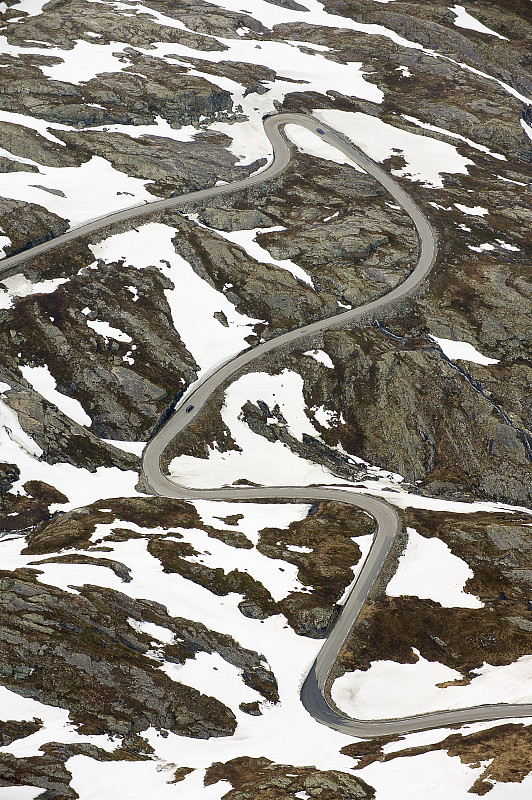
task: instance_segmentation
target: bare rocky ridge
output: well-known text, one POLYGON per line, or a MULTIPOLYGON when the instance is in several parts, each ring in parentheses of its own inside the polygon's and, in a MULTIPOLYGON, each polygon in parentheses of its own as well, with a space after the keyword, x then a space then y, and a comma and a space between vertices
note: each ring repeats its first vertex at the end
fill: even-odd
POLYGON ((2 676, 3 684, 26 696, 38 696, 45 703, 67 706, 73 719, 84 731, 98 733, 105 731, 121 735, 140 732, 150 725, 201 738, 230 734, 234 729, 233 715, 217 700, 201 696, 199 692, 171 681, 164 673, 150 666, 144 655, 149 648, 148 640, 124 628, 118 630, 120 604, 126 602, 122 614, 139 617, 135 602, 124 596, 94 587, 92 592, 86 587, 78 600, 69 593, 34 583, 29 575, 2 574, 4 612, 7 618, 3 633, 2 676))
POLYGON ((311 797, 318 797, 324 800, 335 800, 340 797, 350 800, 371 800, 374 796, 374 790, 359 778, 336 770, 323 772, 311 767, 296 767, 289 765, 277 764, 265 758, 240 757, 224 763, 215 763, 208 770, 205 777, 205 785, 212 785, 222 780, 230 781, 233 790, 224 795, 225 800, 266 800, 270 797, 280 800, 288 800, 304 793, 311 797))

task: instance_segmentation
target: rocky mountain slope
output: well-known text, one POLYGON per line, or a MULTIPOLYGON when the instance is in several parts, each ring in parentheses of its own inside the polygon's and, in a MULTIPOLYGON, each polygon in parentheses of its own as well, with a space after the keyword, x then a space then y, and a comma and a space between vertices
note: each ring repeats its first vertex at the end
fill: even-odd
MULTIPOLYGON (((228 382, 164 454, 164 469, 186 486, 341 484, 383 497, 399 509, 405 526, 331 679, 332 698, 342 710, 368 719, 490 702, 530 702, 532 695, 532 574, 530 561, 531 357, 529 330, 532 199, 532 18, 529 0, 476 0, 450 7, 442 1, 326 0, 179 1, 6 0, 0 4, 0 255, 10 255, 112 211, 244 178, 264 167, 271 155, 261 118, 277 111, 308 113, 335 129, 387 169, 426 214, 438 235, 438 258, 430 276, 413 296, 356 326, 343 326, 273 352, 228 382)), ((355 741, 317 724, 299 704, 299 688, 368 550, 374 527, 370 517, 331 503, 182 502, 152 497, 140 471, 139 454, 189 386, 215 364, 261 341, 381 296, 405 279, 417 261, 418 240, 410 219, 377 182, 307 130, 289 125, 292 160, 278 178, 179 210, 145 214, 30 259, 0 277, 0 489, 1 643, 0 798, 254 798, 465 798, 470 792, 505 800, 530 796, 532 753, 529 722, 484 723, 372 742, 355 741)))

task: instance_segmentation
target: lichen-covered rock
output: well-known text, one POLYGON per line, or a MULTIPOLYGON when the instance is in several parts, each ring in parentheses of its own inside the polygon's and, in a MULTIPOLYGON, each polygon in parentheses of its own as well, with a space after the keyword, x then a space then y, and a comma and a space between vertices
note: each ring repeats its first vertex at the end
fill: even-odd
POLYGON ((167 645, 160 657, 180 664, 200 651, 217 652, 230 663, 241 669, 244 682, 263 693, 268 700, 277 700, 275 680, 258 655, 242 648, 231 637, 211 632, 201 624, 168 616, 164 607, 145 601, 137 601, 117 592, 96 587, 84 587, 74 594, 39 583, 30 569, 22 572, 3 572, 1 578, 2 633, 0 682, 17 693, 68 709, 75 724, 83 731, 127 736, 143 731, 150 726, 197 738, 232 735, 236 725, 233 713, 216 699, 170 679, 147 655, 151 647, 150 637, 137 631, 128 623, 129 619, 151 621, 169 628, 175 635, 177 643, 167 645))
POLYGON ((289 800, 298 795, 325 800, 370 800, 375 796, 374 790, 360 778, 335 770, 321 771, 311 766, 295 766, 276 763, 266 758, 239 757, 224 763, 214 763, 208 769, 205 776, 205 785, 209 786, 223 780, 231 782, 233 789, 224 795, 225 800, 280 800, 289 800))

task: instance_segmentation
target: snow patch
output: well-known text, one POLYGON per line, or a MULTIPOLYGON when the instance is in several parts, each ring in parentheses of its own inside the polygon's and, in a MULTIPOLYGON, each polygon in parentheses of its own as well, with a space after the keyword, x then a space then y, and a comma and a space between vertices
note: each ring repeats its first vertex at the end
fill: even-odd
POLYGON ((21 366, 20 370, 23 376, 32 386, 34 390, 40 394, 46 399, 57 406, 61 412, 80 425, 90 427, 92 423, 91 419, 88 415, 79 401, 73 398, 67 396, 56 389, 57 385, 54 377, 50 374, 48 366, 41 366, 35 367, 25 366, 21 366))
POLYGON ((132 338, 124 332, 112 326, 105 321, 95 320, 87 320, 87 325, 107 341, 111 338, 117 341, 129 343, 132 342, 132 338))
POLYGON ((170 307, 174 325, 185 345, 203 372, 216 363, 248 347, 246 337, 253 334, 253 325, 260 321, 240 314, 225 296, 196 274, 188 262, 176 253, 172 241, 177 232, 168 225, 157 223, 147 223, 138 229, 114 235, 95 245, 90 246, 95 257, 109 264, 124 258, 128 265, 141 269, 155 265, 174 285, 174 289, 164 289, 170 307), (228 328, 221 324, 213 315, 221 310, 228 320, 228 328))
POLYGON ((334 364, 332 360, 328 354, 322 350, 316 349, 314 350, 304 351, 303 355, 312 357, 315 360, 330 369, 334 369, 334 364))
POLYGON ((466 214, 474 216, 479 216, 483 217, 488 214, 489 214, 489 210, 483 207, 479 206, 470 207, 459 203, 454 203, 454 206, 459 210, 466 214))
POLYGON ((364 565, 366 559, 371 547, 374 538, 372 534, 369 534, 352 538, 359 547, 361 552, 361 556, 357 564, 352 568, 353 578, 349 585, 345 588, 343 593, 337 602, 339 605, 343 606, 347 600, 356 581, 364 565))
MULTIPOLYGON (((402 77, 412 77, 412 74, 409 68, 405 66, 401 65, 394 70, 400 72, 402 77)), ((376 0, 381 2, 384 0, 376 0)))
POLYGON ((472 250, 472 251, 480 253, 485 252, 494 251, 495 249, 494 245, 490 243, 484 243, 478 246, 468 245, 468 249, 472 250))
POLYGON ((5 249, 12 244, 11 240, 8 236, 2 235, 4 232, 0 227, 0 257, 5 257, 6 254, 5 249))
POLYGON ((508 41, 507 37, 501 35, 483 24, 466 11, 465 7, 458 5, 456 5, 449 9, 455 14, 454 25, 461 28, 468 29, 494 36, 500 39, 508 41))
MULTIPOLYGON (((37 444, 22 428, 19 422, 17 414, 5 403, 0 400, 0 446, 4 458, 8 459, 8 452, 19 452, 21 451, 29 456, 40 457, 44 451, 37 444)), ((20 466, 18 459, 12 458, 9 459, 20 466)))
POLYGON ((147 622, 143 620, 139 621, 129 617, 128 623, 136 632, 146 634, 159 642, 166 644, 172 644, 175 638, 175 634, 167 628, 165 628, 154 623, 147 622))
POLYGON ((520 252, 520 248, 512 245, 500 239, 496 239, 496 241, 501 247, 503 249, 514 252, 520 252))
POLYGON ((394 597, 406 595, 434 600, 444 607, 481 608, 484 604, 475 596, 464 591, 465 584, 474 574, 466 562, 453 554, 447 544, 436 538, 427 538, 420 535, 414 528, 407 528, 408 542, 405 552, 400 557, 397 571, 386 588, 386 593, 394 597))
POLYGON ((106 443, 111 445, 126 452, 131 453, 139 457, 141 456, 144 449, 147 443, 143 441, 125 441, 119 440, 103 439, 106 443))
POLYGON ((16 298, 20 298, 35 294, 47 294, 52 293, 61 285, 69 281, 65 278, 51 279, 33 283, 26 278, 21 272, 16 274, 2 279, 0 285, 0 309, 7 309, 13 307, 13 302, 16 298))
POLYGON ((468 138, 461 135, 433 125, 428 123, 425 123, 414 117, 403 114, 402 117, 406 120, 424 129, 439 133, 454 139, 458 139, 466 143, 472 147, 499 160, 507 160, 505 156, 501 154, 495 153, 485 146, 477 143, 468 138))
POLYGON ((405 177, 434 188, 443 188, 443 173, 456 173, 467 174, 467 166, 475 164, 471 160, 461 156, 453 145, 430 137, 417 135, 392 126, 373 116, 359 112, 350 112, 320 109, 314 112, 315 116, 345 135, 373 159, 381 162, 394 155, 403 155, 407 165, 399 170, 394 168, 391 173, 398 177, 405 177))
MULTIPOLYGON (((261 228, 238 230, 228 232, 214 229, 218 235, 230 242, 239 246, 253 259, 261 263, 272 264, 291 273, 296 279, 304 282, 314 288, 313 281, 303 268, 288 259, 276 259, 272 257, 268 250, 259 245, 255 238, 259 234, 285 230, 284 226, 274 226, 267 228, 261 228)), ((196 214, 191 214, 187 217, 192 220, 197 224, 209 230, 213 229, 201 223, 196 214)))
POLYGON ((325 428, 330 428, 332 423, 337 419, 337 415, 335 411, 328 409, 322 406, 310 409, 314 418, 318 424, 325 428))
POLYGON ((429 334, 429 338, 436 342, 448 359, 453 360, 464 360, 484 365, 491 365, 500 363, 500 360, 487 357, 480 353, 474 346, 469 343, 436 337, 429 334))
MULTIPOLYGON (((527 123, 524 119, 521 119, 520 121, 523 128, 528 137, 532 140, 532 126, 527 123)), ((522 184, 520 185, 524 185, 526 184, 522 184)))

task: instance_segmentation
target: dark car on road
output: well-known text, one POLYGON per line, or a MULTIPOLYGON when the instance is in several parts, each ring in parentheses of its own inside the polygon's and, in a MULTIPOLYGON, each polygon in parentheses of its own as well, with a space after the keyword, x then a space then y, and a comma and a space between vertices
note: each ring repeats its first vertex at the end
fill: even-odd
POLYGON ((191 404, 186 407, 186 413, 190 413, 194 408, 194 405, 191 404))

